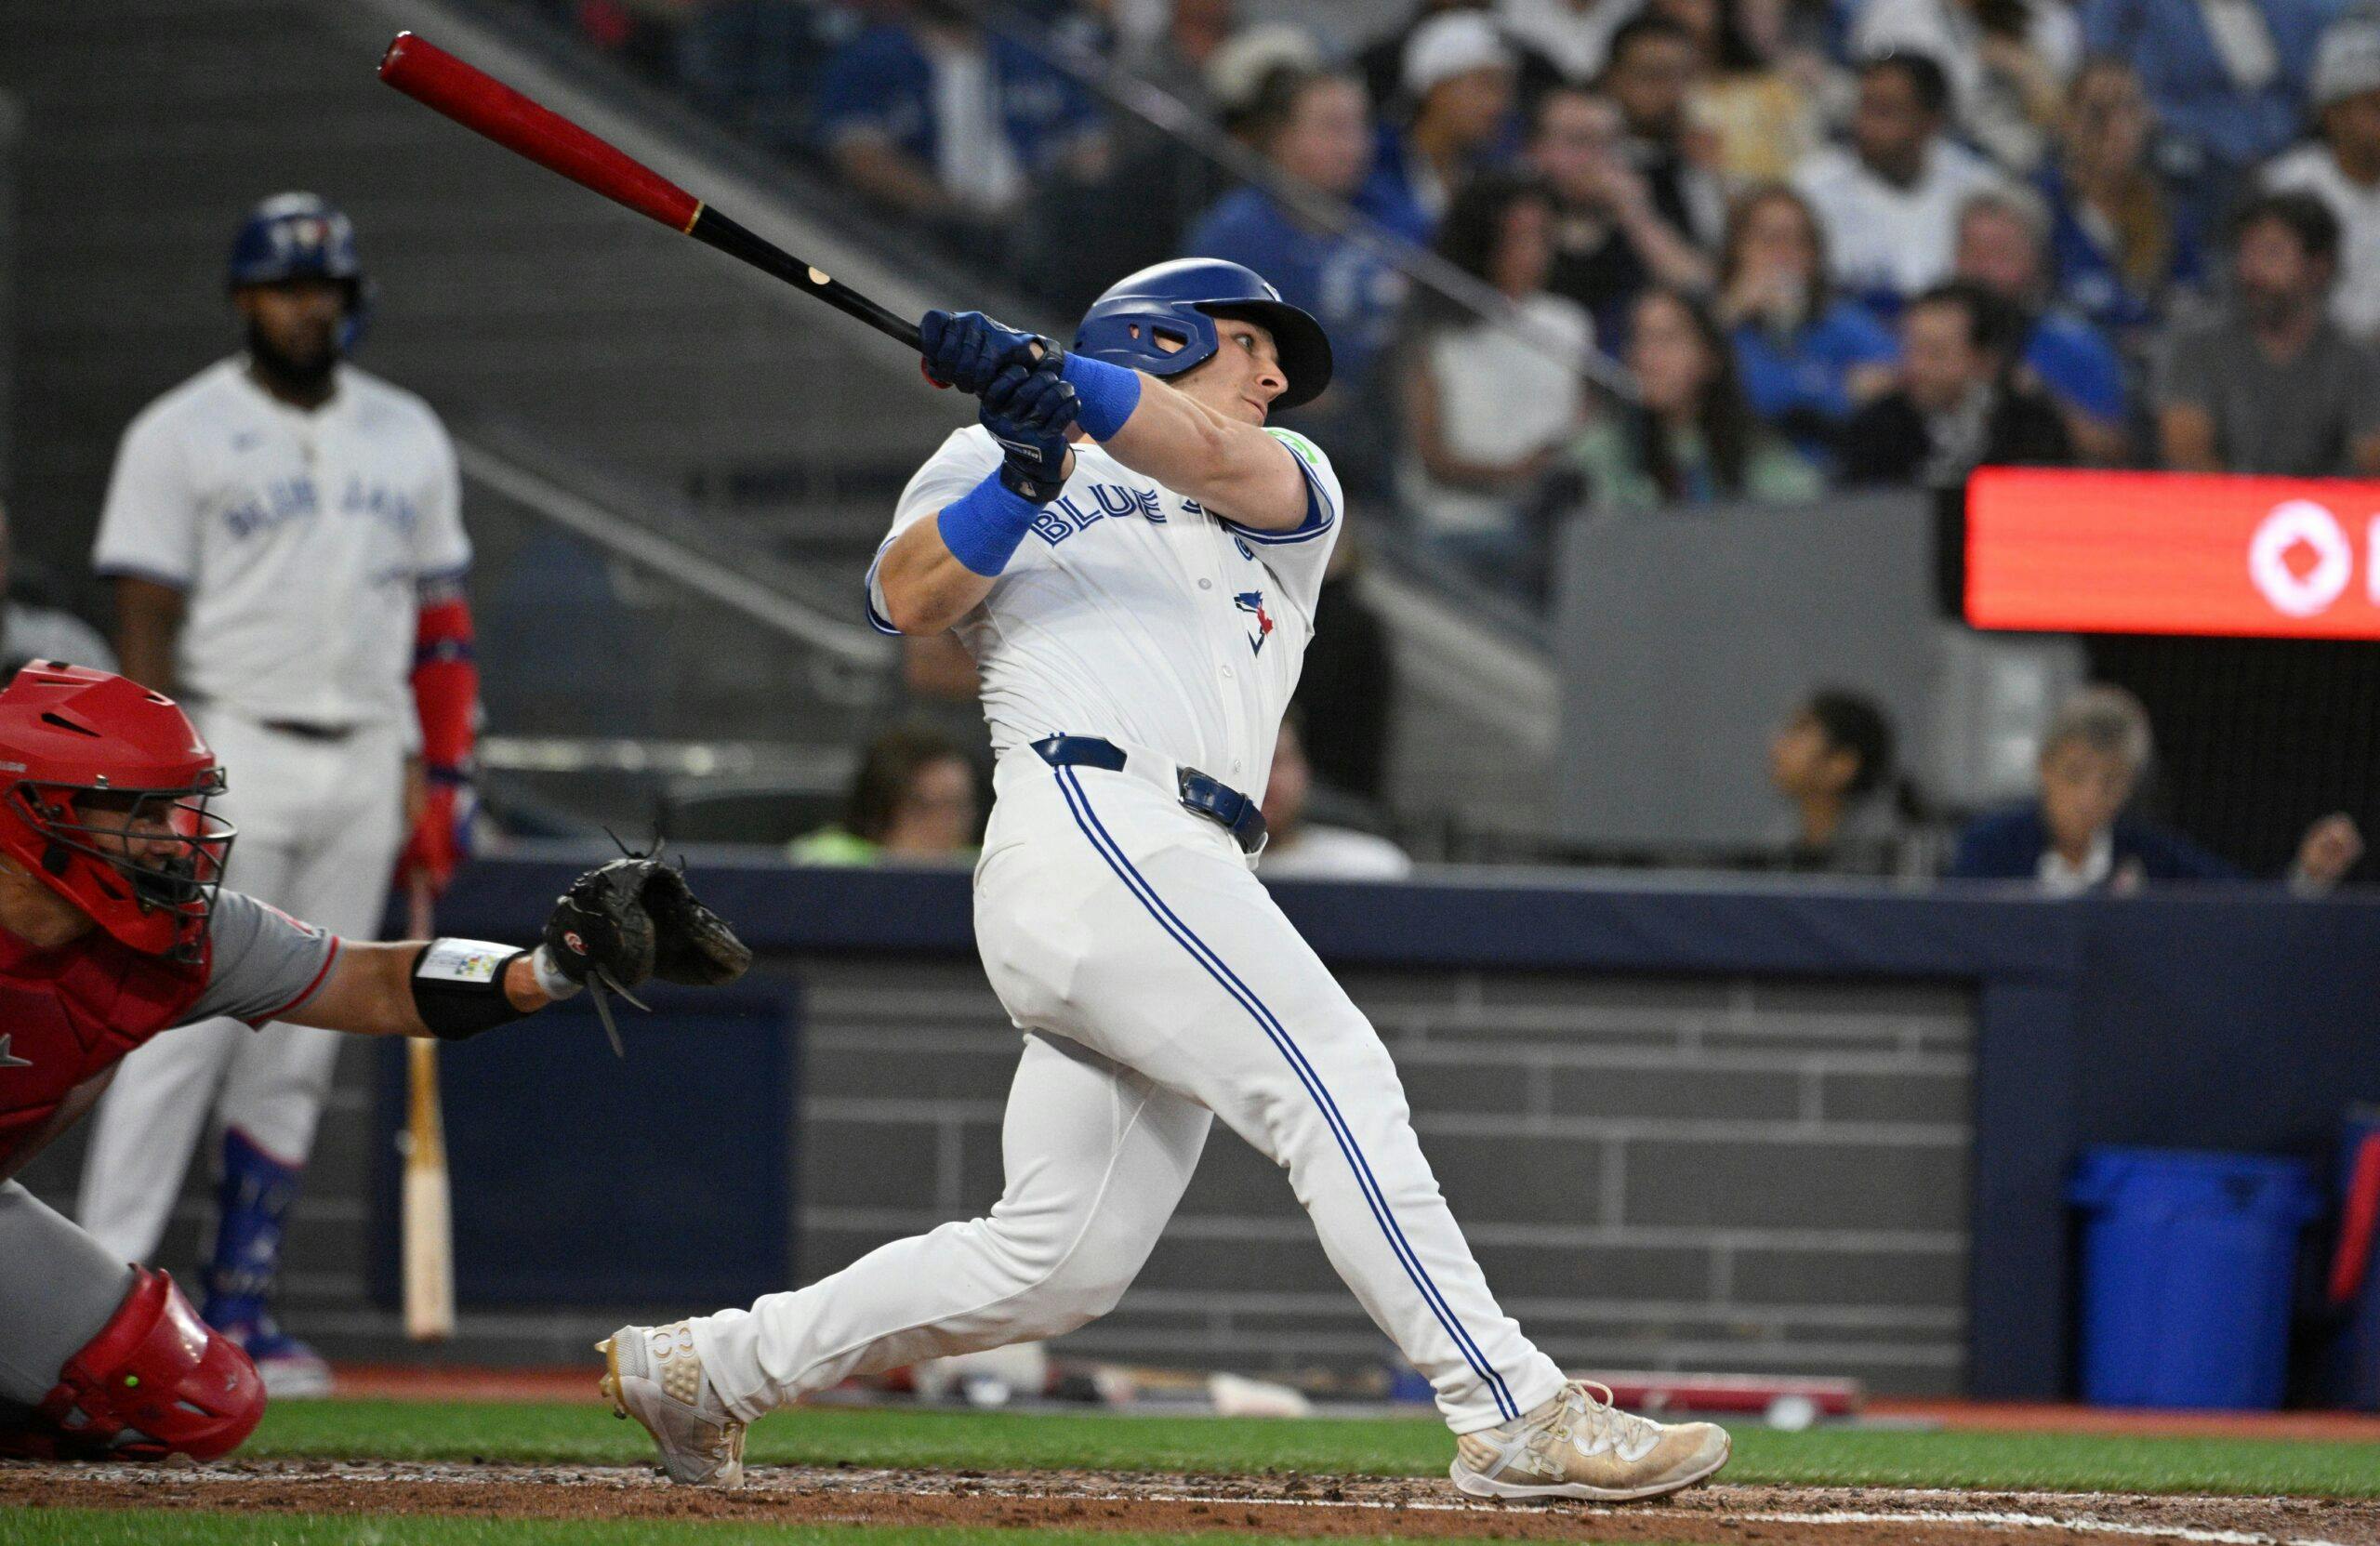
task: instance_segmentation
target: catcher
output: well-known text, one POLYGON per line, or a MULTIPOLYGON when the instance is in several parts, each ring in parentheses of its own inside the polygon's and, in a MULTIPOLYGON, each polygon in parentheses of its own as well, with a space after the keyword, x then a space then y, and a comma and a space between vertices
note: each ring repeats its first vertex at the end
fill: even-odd
POLYGON ((226 784, 213 755, 175 702, 120 676, 37 660, 0 692, 0 1457, 214 1460, 238 1447, 259 1420, 266 1395, 248 1354, 205 1324, 166 1274, 118 1260, 11 1178, 25 1162, 93 1104, 124 1055, 161 1031, 216 1016, 295 1023, 364 1034, 466 1039, 588 988, 628 993, 649 977, 697 984, 731 982, 748 966, 749 950, 690 892, 680 871, 634 854, 583 875, 560 900, 536 949, 461 939, 351 943, 219 886, 234 831, 206 808, 226 784))

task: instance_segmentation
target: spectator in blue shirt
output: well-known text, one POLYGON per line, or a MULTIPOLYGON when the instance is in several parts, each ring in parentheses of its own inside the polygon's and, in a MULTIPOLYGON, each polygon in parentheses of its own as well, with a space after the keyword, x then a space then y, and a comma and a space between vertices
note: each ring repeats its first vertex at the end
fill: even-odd
POLYGON ((1716 312, 1734 346, 1744 392, 1754 412, 1816 461, 1830 462, 1833 438, 1859 407, 1893 389, 1899 352, 1897 338, 1863 306, 1834 294, 1828 277, 1823 231, 1803 196, 1784 184, 1767 184, 1742 194, 1731 210, 1724 243, 1716 312))
POLYGON ((2040 173, 2037 185, 2049 208, 2051 289, 2057 302, 2096 325, 2135 358, 2144 354, 2176 292, 2199 286, 2204 276, 2202 233, 2191 203, 2173 196, 2150 161, 2155 119, 2136 72, 2123 59, 2102 58, 2087 61, 2077 73, 2066 103, 2058 149, 2040 173))
POLYGON ((2080 461, 2111 466, 2128 459, 2127 393, 2123 363, 2111 344, 2085 321, 2048 304, 2050 289, 2046 245, 2049 221, 2044 205, 2029 191, 2010 184, 1970 195, 1960 210, 1954 262, 1954 277, 1975 284, 2015 308, 2028 323, 2017 363, 2058 406, 2080 461))
MULTIPOLYGON (((2241 870, 2183 836, 2124 813, 2152 749, 2149 717, 2137 699, 2119 687, 2101 685, 2084 688, 2062 706, 2045 734, 2040 759, 2040 799, 1977 817, 1960 833, 1950 872, 1953 878, 2035 880, 2051 894, 2072 895, 2094 892, 2129 892, 2148 881, 2241 879, 2241 870)), ((2296 889, 2320 892, 2336 884, 2360 858, 2363 843, 2351 817, 2336 813, 2315 822, 2307 832, 2289 879, 2296 889)))
MULTIPOLYGON (((1298 411, 1319 432, 1337 416, 1349 432, 1326 443, 1348 446, 1353 462, 1337 452, 1342 482, 1377 487, 1387 463, 1367 464, 1366 450, 1383 451, 1376 422, 1366 422, 1360 405, 1369 404, 1375 359, 1391 344, 1406 293, 1405 276, 1370 244, 1310 223, 1263 188, 1250 185, 1226 194, 1195 221, 1183 244, 1184 255, 1224 258, 1251 268, 1274 284, 1285 299, 1315 315, 1331 338, 1335 363, 1331 387, 1314 403, 1298 411)), ((1359 80, 1345 75, 1282 71, 1268 82, 1247 132, 1258 150, 1280 173, 1332 198, 1350 201, 1408 240, 1419 234, 1419 217, 1372 178, 1368 105, 1359 80)))
POLYGON ((2220 202, 2240 174, 2287 146, 2304 131, 2309 78, 2320 33, 2345 7, 2342 0, 2084 0, 2081 13, 2084 51, 2128 59, 2138 72, 2161 122, 2196 165, 2187 169, 2197 191, 2220 202))
POLYGON ((815 138, 842 180, 881 205, 942 227, 947 234, 977 240, 1020 207, 1038 180, 1062 175, 1092 181, 1105 169, 1106 141, 1094 104, 1071 79, 1020 45, 977 27, 959 0, 907 0, 890 20, 861 33, 830 59, 817 87, 814 109, 815 138))

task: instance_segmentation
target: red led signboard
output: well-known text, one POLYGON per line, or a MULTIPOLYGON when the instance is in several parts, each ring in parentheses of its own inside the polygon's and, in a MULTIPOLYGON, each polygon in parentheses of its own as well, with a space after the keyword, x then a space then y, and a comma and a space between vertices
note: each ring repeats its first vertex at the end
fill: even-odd
POLYGON ((1964 606, 1968 621, 1982 628, 2039 631, 2380 639, 2380 482, 1993 468, 1974 474, 1967 492, 1964 606))

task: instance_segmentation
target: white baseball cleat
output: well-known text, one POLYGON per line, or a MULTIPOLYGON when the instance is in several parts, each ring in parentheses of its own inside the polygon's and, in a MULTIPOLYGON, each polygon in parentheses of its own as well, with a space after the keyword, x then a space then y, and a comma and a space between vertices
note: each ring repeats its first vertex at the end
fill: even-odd
POLYGON ((1579 1380, 1568 1383, 1555 1398, 1501 1426, 1458 1436, 1451 1478, 1460 1490, 1474 1496, 1507 1499, 1565 1498, 1607 1501, 1639 1500, 1672 1494, 1707 1479, 1726 1465, 1732 1447, 1727 1433, 1705 1421, 1668 1426, 1616 1408, 1608 1387, 1579 1380))
POLYGON ((612 1402, 616 1417, 636 1419, 653 1436, 668 1477, 681 1484, 739 1487, 743 1481, 743 1454, 747 1424, 729 1415, 704 1370, 693 1343, 688 1321, 659 1327, 625 1326, 594 1346, 607 1356, 607 1370, 598 1388, 612 1402))

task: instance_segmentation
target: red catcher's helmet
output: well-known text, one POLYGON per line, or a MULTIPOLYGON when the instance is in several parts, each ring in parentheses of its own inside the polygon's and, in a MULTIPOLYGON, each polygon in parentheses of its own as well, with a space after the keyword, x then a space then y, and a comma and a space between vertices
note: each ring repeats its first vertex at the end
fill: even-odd
POLYGON ((198 960, 234 830, 205 809, 226 782, 210 749, 175 702, 120 676, 46 660, 25 666, 0 694, 0 848, 23 863, 39 879, 133 950, 187 960, 198 960))

